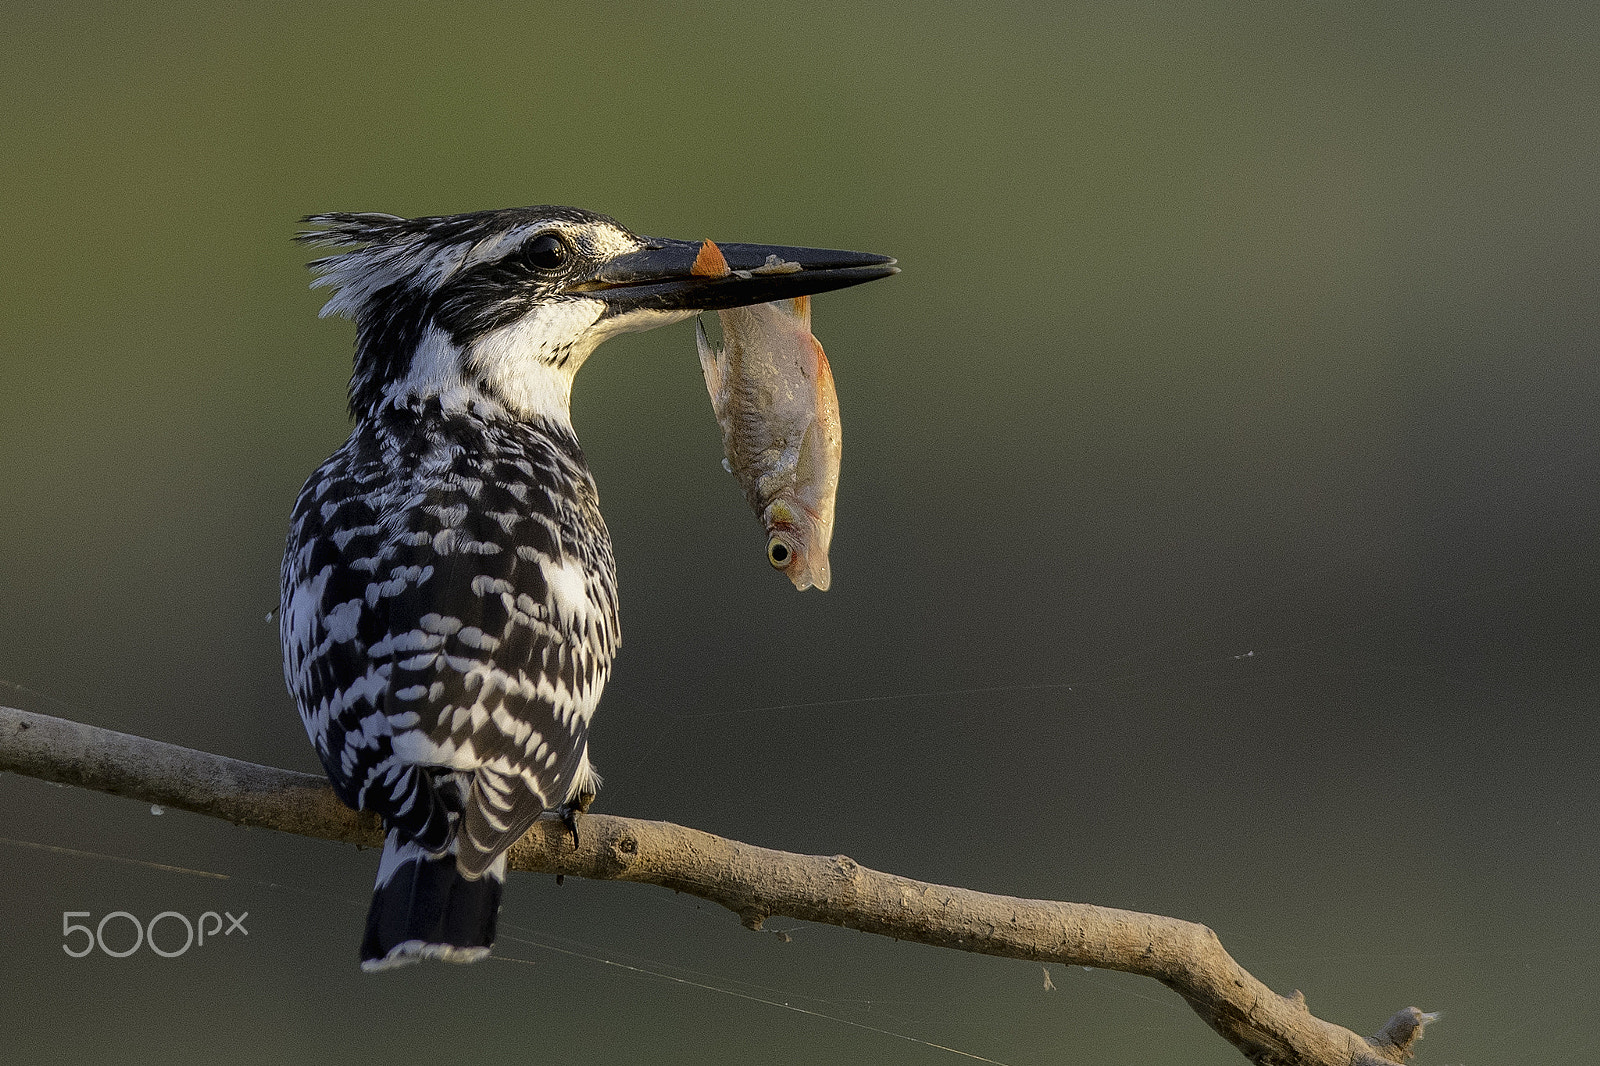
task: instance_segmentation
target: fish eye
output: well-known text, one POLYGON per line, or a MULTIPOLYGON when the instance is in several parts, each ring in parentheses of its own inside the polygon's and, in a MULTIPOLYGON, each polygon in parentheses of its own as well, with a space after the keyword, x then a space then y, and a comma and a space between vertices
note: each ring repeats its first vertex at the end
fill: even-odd
POLYGON ((532 266, 544 270, 550 270, 559 267, 568 258, 568 248, 562 239, 553 233, 546 232, 535 238, 525 246, 524 257, 532 266))
POLYGON ((770 539, 767 548, 767 553, 769 561, 774 568, 782 569, 789 564, 792 554, 788 546, 781 540, 775 537, 770 539))

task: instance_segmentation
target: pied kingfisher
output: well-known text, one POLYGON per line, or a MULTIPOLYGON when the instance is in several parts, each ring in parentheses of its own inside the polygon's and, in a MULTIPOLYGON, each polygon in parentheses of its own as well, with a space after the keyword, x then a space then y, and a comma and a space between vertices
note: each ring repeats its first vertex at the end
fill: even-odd
POLYGON ((361 950, 362 968, 376 971, 424 958, 476 962, 491 950, 509 846, 546 810, 559 810, 573 828, 600 784, 586 748, 590 721, 621 639, 612 546, 568 411, 573 376, 595 348, 612 335, 675 323, 696 313, 829 291, 896 273, 892 259, 871 254, 763 245, 721 244, 730 272, 718 278, 694 270, 700 243, 640 237, 606 216, 571 208, 543 206, 411 219, 375 213, 311 215, 299 240, 340 250, 311 264, 332 295, 321 314, 351 317, 358 329, 348 403, 356 425, 348 441, 310 476, 294 506, 282 571, 280 627, 286 681, 332 784, 345 804, 382 815, 386 838, 361 950), (796 270, 754 273, 774 255, 796 270))

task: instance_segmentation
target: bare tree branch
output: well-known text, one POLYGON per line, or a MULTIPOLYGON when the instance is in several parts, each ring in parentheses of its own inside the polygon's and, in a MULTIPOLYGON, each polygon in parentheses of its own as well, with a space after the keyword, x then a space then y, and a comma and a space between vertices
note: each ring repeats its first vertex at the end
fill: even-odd
MULTIPOLYGON (((540 820, 509 852, 512 869, 659 885, 721 904, 754 930, 773 915, 844 926, 908 941, 1037 962, 1088 966, 1145 975, 1173 989, 1209 1024, 1254 1063, 1302 1066, 1383 1066, 1408 1060, 1431 1015, 1408 1006, 1369 1039, 1311 1015, 1301 994, 1278 996, 1237 964, 1206 926, 1167 917, 1074 903, 1027 900, 932 884, 870 870, 843 856, 805 856, 757 847, 669 823, 592 814, 582 816, 580 845, 554 817, 540 820)), ((321 777, 271 768, 43 715, 0 707, 0 769, 279 831, 374 847, 383 841, 378 819, 344 808, 321 777)))

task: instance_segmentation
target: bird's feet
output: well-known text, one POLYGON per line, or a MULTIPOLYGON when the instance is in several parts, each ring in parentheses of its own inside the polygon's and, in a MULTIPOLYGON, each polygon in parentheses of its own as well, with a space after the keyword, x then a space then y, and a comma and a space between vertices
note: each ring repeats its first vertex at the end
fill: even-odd
POLYGON ((570 802, 561 806, 558 810, 560 818, 572 834, 575 852, 578 849, 580 842, 578 823, 578 815, 587 811, 596 796, 593 792, 585 792, 578 795, 570 802))

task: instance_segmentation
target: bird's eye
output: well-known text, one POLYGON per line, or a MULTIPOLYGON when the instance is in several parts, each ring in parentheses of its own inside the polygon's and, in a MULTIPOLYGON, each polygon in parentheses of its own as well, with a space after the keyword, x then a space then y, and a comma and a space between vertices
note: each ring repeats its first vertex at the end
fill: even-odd
POLYGON ((556 234, 546 233, 533 239, 525 248, 524 255, 527 261, 536 268, 550 270, 559 267, 568 257, 568 247, 556 234))
POLYGON ((791 552, 788 546, 779 539, 775 537, 770 539, 767 548, 767 553, 769 561, 774 568, 782 569, 789 564, 791 557, 791 552))

